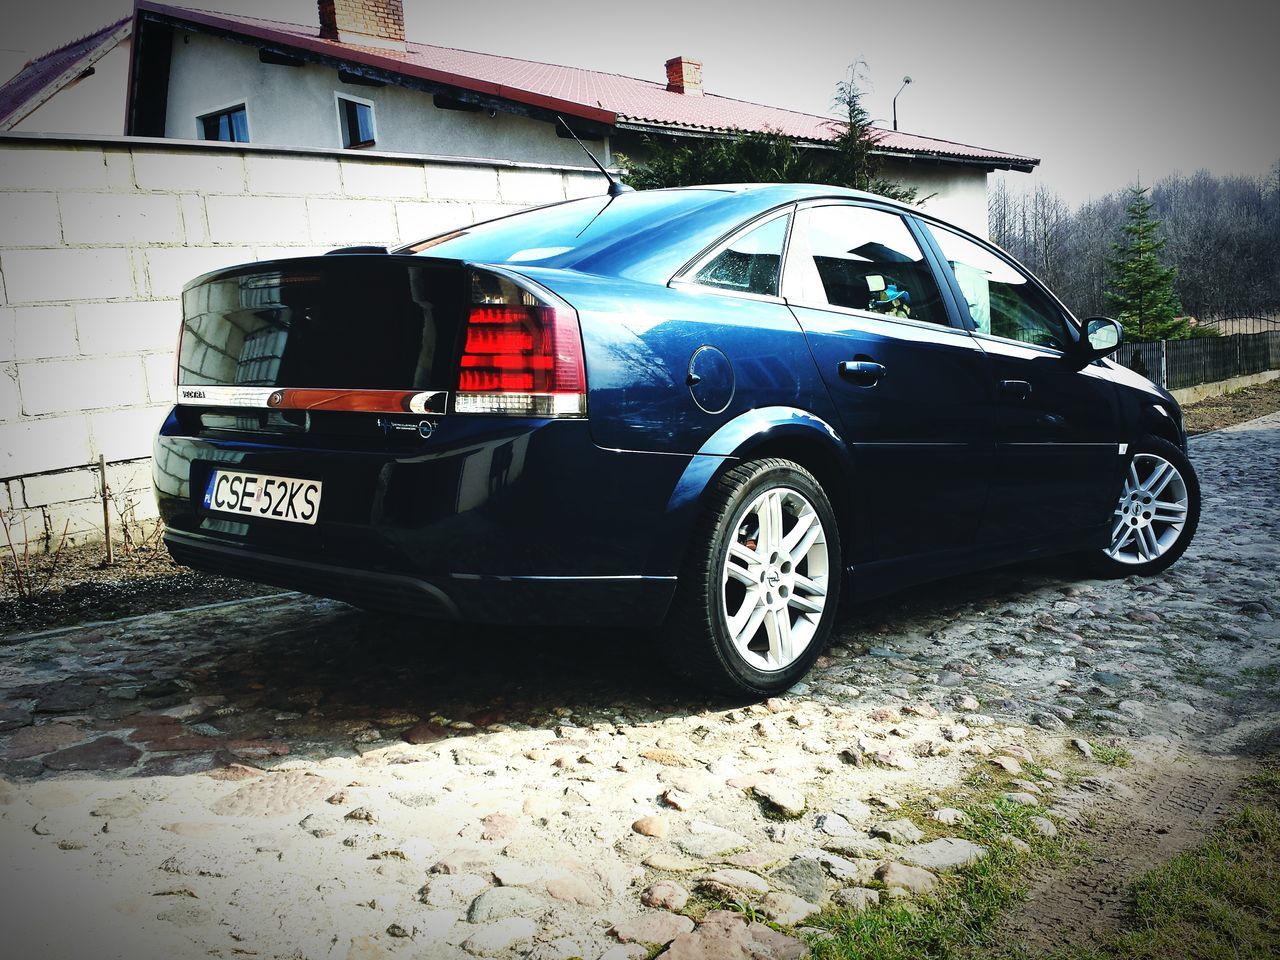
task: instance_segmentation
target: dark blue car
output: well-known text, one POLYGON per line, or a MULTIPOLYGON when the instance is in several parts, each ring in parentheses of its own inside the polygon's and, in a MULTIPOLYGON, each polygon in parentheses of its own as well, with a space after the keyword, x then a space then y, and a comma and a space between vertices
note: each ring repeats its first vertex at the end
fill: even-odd
POLYGON ((1155 574, 1184 552, 1199 520, 1199 494, 1177 402, 1146 380, 1104 358, 1121 343, 1118 324, 1101 318, 1079 323, 1042 285, 995 247, 916 210, 863 194, 821 186, 763 185, 660 190, 563 202, 466 228, 395 251, 355 247, 326 256, 250 264, 203 276, 185 288, 177 404, 155 443, 155 481, 169 549, 180 563, 341 599, 362 607, 469 621, 653 626, 672 665, 705 685, 755 695, 784 690, 807 671, 829 637, 841 598, 861 599, 926 579, 1047 554, 1082 553, 1101 574, 1155 574))

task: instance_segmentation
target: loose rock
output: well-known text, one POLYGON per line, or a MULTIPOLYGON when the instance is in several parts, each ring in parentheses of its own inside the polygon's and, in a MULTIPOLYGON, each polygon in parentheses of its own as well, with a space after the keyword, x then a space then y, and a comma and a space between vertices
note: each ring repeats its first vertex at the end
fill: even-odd
POLYGON ((925 834, 912 822, 906 818, 878 823, 872 826, 870 832, 873 837, 881 837, 894 843, 905 844, 915 843, 922 839, 925 834))
POLYGON ((640 899, 643 904, 650 907, 676 912, 682 911, 689 898, 689 892, 682 886, 672 881, 662 880, 652 884, 643 891, 640 899))
POLYGON ((666 945, 679 936, 694 931, 694 922, 686 917, 666 912, 645 914, 614 925, 609 932, 622 943, 634 943, 666 945))
POLYGON ((952 869, 969 865, 986 856, 988 852, 986 848, 964 839, 956 838, 941 838, 929 842, 910 847, 901 854, 900 858, 904 863, 936 871, 952 869))
POLYGON ((665 837, 669 830, 669 824, 667 819, 660 815, 651 815, 635 821, 632 825, 633 831, 644 836, 659 838, 665 837))
POLYGON ((759 905, 762 913, 771 921, 787 926, 793 926, 820 911, 820 907, 793 894, 778 892, 774 892, 764 896, 759 905))
POLYGON ((895 862, 890 862, 877 869, 876 877, 888 888, 899 888, 913 894, 921 894, 930 892, 936 884, 936 877, 926 869, 895 862))

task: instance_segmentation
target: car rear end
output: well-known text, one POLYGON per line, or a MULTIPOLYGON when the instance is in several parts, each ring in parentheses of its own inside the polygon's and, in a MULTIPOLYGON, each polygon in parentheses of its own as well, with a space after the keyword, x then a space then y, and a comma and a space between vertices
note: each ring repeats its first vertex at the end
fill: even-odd
POLYGON ((479 621, 654 623, 664 614, 675 581, 648 573, 653 522, 684 467, 681 459, 604 450, 593 443, 588 428, 586 368, 577 312, 550 290, 506 269, 446 259, 361 252, 246 265, 206 275, 185 288, 177 368, 177 404, 156 439, 154 475, 167 546, 178 561, 205 570, 343 599, 370 608, 479 621))

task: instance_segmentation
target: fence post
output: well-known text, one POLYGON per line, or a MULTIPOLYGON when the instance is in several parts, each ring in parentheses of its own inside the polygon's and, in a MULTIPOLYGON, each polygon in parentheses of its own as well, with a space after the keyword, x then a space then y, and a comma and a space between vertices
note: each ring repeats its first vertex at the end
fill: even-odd
POLYGON ((1159 385, 1164 388, 1168 389, 1168 360, 1167 355, 1168 341, 1160 340, 1160 378, 1159 385))
POLYGON ((103 519, 103 526, 105 542, 105 560, 107 566, 112 566, 114 561, 110 517, 110 492, 107 481, 105 454, 100 454, 98 463, 101 492, 103 519))

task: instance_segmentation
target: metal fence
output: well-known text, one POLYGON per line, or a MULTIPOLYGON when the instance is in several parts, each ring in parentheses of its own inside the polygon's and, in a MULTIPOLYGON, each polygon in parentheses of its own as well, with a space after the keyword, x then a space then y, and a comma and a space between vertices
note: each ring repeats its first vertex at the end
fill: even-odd
POLYGON ((1280 368, 1280 331, 1265 332, 1183 340, 1124 344, 1116 354, 1117 362, 1147 377, 1157 384, 1172 390, 1280 368))

